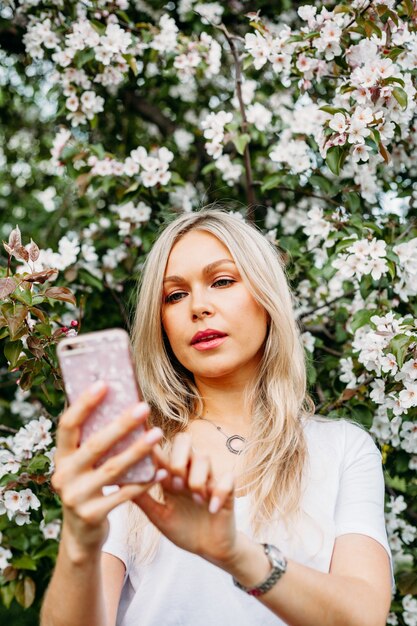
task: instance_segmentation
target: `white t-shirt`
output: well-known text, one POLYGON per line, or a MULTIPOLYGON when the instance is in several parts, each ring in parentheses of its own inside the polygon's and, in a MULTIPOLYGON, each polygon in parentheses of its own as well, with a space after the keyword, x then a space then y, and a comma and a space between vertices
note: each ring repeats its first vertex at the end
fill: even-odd
MULTIPOLYGON (((321 421, 313 419, 306 422, 305 431, 309 452, 307 485, 302 500, 302 508, 305 514, 289 536, 279 521, 274 522, 274 536, 280 537, 275 543, 287 557, 322 572, 328 572, 336 537, 348 533, 358 533, 370 536, 382 544, 391 558, 384 521, 384 484, 380 454, 369 434, 347 421, 321 421)), ((127 504, 122 504, 109 514, 110 532, 102 550, 122 559, 127 569, 118 613, 117 626, 229 626, 234 623, 243 626, 278 626, 285 623, 259 602, 234 586, 230 575, 199 557, 181 549, 162 536, 155 557, 150 564, 136 564, 126 548, 127 504)), ((249 516, 250 498, 246 496, 235 500, 237 528, 250 535, 249 516)))

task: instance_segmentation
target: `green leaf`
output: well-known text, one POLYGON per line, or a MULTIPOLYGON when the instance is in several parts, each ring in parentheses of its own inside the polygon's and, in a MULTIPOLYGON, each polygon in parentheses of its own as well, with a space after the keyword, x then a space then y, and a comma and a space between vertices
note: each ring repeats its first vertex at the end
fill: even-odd
POLYGON ((371 20, 365 20, 364 25, 366 35, 369 39, 373 34, 376 34, 378 38, 382 38, 382 32, 380 28, 371 20))
POLYGON ((369 323, 371 317, 375 314, 375 310, 364 309, 360 311, 357 311, 354 315, 350 324, 352 332, 356 332, 357 329, 369 323))
POLYGON ((335 115, 337 113, 342 113, 347 115, 348 113, 349 112, 345 109, 340 107, 333 107, 329 105, 326 105, 321 107, 320 106, 320 110, 324 111, 333 115, 335 115))
POLYGON ((361 198, 360 194, 352 192, 348 192, 345 196, 345 202, 349 207, 352 212, 355 212, 359 210, 361 206, 361 198))
POLYGON ((7 610, 9 609, 12 602, 15 596, 16 582, 17 581, 13 581, 8 584, 0 586, 0 595, 3 603, 7 610))
POLYGON ((33 305, 32 304, 32 292, 28 289, 21 289, 17 288, 13 295, 14 299, 18 300, 20 302, 29 306, 33 305))
POLYGON ((130 54, 125 54, 127 55, 123 55, 133 73, 135 77, 137 76, 139 72, 136 60, 134 56, 130 54))
POLYGON ((392 94, 397 101, 403 109, 407 108, 408 102, 408 98, 407 94, 403 88, 399 87, 395 87, 392 92, 392 94))
POLYGON ((385 481, 388 486, 397 491, 399 491, 403 493, 407 493, 407 483, 406 479, 398 476, 392 476, 386 475, 385 477, 385 481))
POLYGON ((20 355, 23 349, 23 344, 21 340, 15 341, 9 341, 5 343, 4 349, 4 353, 7 359, 10 363, 10 368, 14 368, 16 365, 20 355))
POLYGON ((399 369, 403 366, 405 357, 407 353, 409 345, 415 341, 414 337, 403 334, 399 334, 390 341, 389 348, 390 352, 394 355, 397 361, 399 369))
POLYGON ((353 9, 347 5, 342 4, 340 5, 336 5, 336 6, 333 12, 335 13, 333 14, 344 13, 353 13, 353 9))
POLYGON ((246 56, 246 57, 243 62, 243 71, 245 71, 252 66, 253 62, 253 58, 250 56, 246 56))
POLYGON ((233 141, 233 142, 237 150, 240 155, 244 155, 245 149, 250 140, 250 135, 245 133, 246 134, 238 135, 233 141))
POLYGON ((38 559, 46 557, 55 560, 57 555, 58 549, 58 540, 48 540, 46 544, 37 552, 36 551, 35 557, 38 559))
POLYGON ((391 261, 392 260, 387 260, 388 269, 391 279, 394 279, 396 275, 396 266, 395 262, 391 261))
POLYGON ((399 590, 402 595, 409 595, 407 594, 416 595, 417 593, 417 572, 413 571, 408 572, 399 572, 396 576, 396 583, 399 590))
POLYGON ((405 86, 405 83, 403 79, 396 77, 388 77, 382 81, 383 85, 384 83, 385 85, 398 83, 399 84, 403 87, 405 86))
POLYGON ((326 156, 326 163, 332 173, 338 176, 340 172, 343 155, 343 149, 339 146, 334 146, 329 149, 326 156))
POLYGON ((88 62, 94 59, 95 59, 95 50, 92 48, 78 52, 75 56, 74 61, 77 68, 80 68, 88 62))
POLYGON ((278 187, 281 184, 282 180, 282 174, 272 174, 274 175, 267 176, 262 186, 261 187, 261 192, 267 191, 274 188, 278 187))
POLYGON ((12 562, 13 566, 17 569, 26 569, 36 571, 37 567, 36 561, 29 555, 22 555, 12 560, 12 562))
POLYGON ((26 609, 31 606, 35 598, 36 586, 34 580, 28 576, 25 576, 24 579, 17 582, 15 592, 15 597, 17 601, 20 605, 26 609))
POLYGON ((101 280, 94 276, 84 269, 80 269, 79 273, 79 277, 82 282, 86 284, 91 286, 101 292, 104 291, 104 288, 101 280))
POLYGON ((331 181, 324 176, 316 174, 309 177, 309 183, 323 191, 327 194, 331 195, 334 191, 334 187, 331 181))
POLYGON ((39 471, 43 471, 50 466, 50 461, 47 457, 43 455, 39 455, 31 459, 27 466, 27 471, 30 473, 35 473, 39 471))

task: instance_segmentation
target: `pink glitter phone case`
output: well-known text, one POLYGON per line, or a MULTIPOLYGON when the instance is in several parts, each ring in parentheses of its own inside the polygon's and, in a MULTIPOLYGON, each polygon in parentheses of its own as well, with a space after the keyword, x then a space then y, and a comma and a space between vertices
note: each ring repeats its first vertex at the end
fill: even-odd
MULTIPOLYGON (((105 382, 108 388, 105 398, 84 423, 82 430, 81 443, 112 420, 121 415, 123 411, 140 401, 139 393, 131 358, 128 333, 121 329, 108 329, 64 339, 59 343, 57 352, 69 402, 73 403, 80 395, 85 390, 98 380, 105 382)), ((147 457, 131 468, 117 480, 118 484, 148 482, 154 477, 155 469, 151 458, 147 457)), ((139 427, 113 446, 101 459, 97 465, 101 464, 112 456, 121 452, 134 442, 143 431, 144 427, 139 427)))

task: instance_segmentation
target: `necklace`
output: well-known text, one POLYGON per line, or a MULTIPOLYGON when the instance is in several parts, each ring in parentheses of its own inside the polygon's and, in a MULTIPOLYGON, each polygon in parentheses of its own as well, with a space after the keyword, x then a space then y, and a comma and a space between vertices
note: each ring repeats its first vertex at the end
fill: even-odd
POLYGON ((230 436, 222 430, 222 428, 211 421, 205 418, 201 417, 200 419, 206 421, 214 426, 226 439, 226 446, 228 450, 232 453, 237 455, 241 454, 242 449, 237 448, 233 446, 233 442, 239 441, 243 443, 241 444, 246 444, 246 440, 243 436, 236 434, 230 436))

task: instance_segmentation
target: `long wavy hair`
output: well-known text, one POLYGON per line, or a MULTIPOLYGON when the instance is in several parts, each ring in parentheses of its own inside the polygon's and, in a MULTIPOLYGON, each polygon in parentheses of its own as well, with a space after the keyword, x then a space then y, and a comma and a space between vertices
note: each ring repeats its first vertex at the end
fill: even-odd
MULTIPOLYGON (((254 298, 265 310, 270 318, 261 361, 256 378, 245 391, 252 414, 251 431, 244 452, 240 456, 240 469, 245 487, 251 498, 251 520, 254 534, 259 536, 264 526, 277 516, 286 523, 298 512, 302 493, 303 473, 307 457, 307 449, 302 422, 313 414, 314 406, 306 391, 306 372, 304 351, 293 311, 292 298, 280 254, 258 229, 226 211, 215 208, 206 207, 196 212, 183 214, 170 223, 158 238, 147 258, 140 283, 132 337, 134 358, 144 399, 151 405, 151 424, 162 428, 167 447, 175 434, 185 430, 190 422, 202 415, 203 403, 191 373, 181 366, 173 355, 162 326, 163 280, 170 252, 177 241, 189 231, 198 230, 212 234, 228 248, 241 276, 254 298)), ((132 545, 144 544, 135 531, 130 539, 132 545)), ((139 531, 140 511, 133 526, 139 531)), ((136 507, 131 507, 130 517, 135 516, 136 507)))

